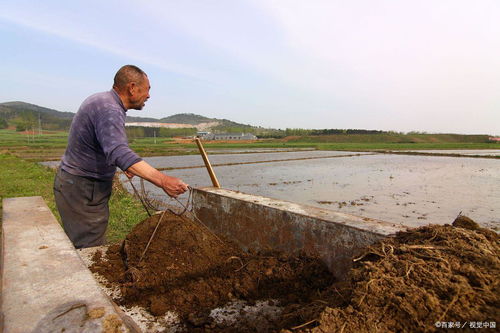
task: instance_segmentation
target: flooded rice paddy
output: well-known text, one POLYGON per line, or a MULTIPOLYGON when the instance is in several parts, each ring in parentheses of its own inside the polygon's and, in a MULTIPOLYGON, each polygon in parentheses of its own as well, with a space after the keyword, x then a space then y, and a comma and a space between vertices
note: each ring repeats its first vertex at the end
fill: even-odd
MULTIPOLYGON (((301 151, 279 152, 273 151, 269 152, 251 153, 247 150, 243 152, 238 150, 239 154, 234 152, 227 154, 221 154, 219 149, 218 154, 210 155, 210 151, 208 152, 210 161, 213 166, 230 164, 257 163, 277 161, 286 161, 299 160, 316 159, 331 158, 344 156, 361 155, 373 154, 374 153, 360 152, 328 151, 301 151)), ((161 169, 166 168, 170 169, 172 168, 179 169, 197 167, 204 167, 203 161, 200 155, 184 155, 186 156, 161 157, 149 157, 144 159, 153 166, 161 169)), ((227 150, 222 151, 227 152, 227 150)))
MULTIPOLYGON (((500 159, 485 158, 399 155, 367 153, 324 151, 294 151, 290 152, 265 152, 238 154, 226 154, 208 155, 222 187, 247 193, 265 196, 338 211, 355 215, 380 219, 407 226, 418 226, 433 223, 440 224, 451 223, 460 212, 472 218, 482 225, 500 231, 500 159)), ((144 158, 156 168, 175 168, 162 172, 181 178, 193 187, 211 186, 211 182, 200 155, 144 158)), ((174 204, 162 191, 152 185, 145 183, 149 195, 174 204)), ((499 155, 500 149, 484 152, 488 155, 499 155)), ((185 194, 180 200, 186 199, 185 194)))

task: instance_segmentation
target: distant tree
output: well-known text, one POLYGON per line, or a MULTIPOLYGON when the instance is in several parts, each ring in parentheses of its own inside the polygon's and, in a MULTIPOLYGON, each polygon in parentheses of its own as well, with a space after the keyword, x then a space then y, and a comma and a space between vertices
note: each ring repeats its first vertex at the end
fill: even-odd
POLYGON ((144 133, 145 135, 144 127, 132 126, 130 127, 126 127, 125 129, 128 139, 141 138, 145 136, 144 133))
POLYGON ((156 135, 162 137, 168 137, 187 136, 194 136, 197 132, 196 128, 160 128, 159 131, 157 130, 156 135))
POLYGON ((26 130, 27 128, 26 123, 22 122, 24 123, 18 123, 16 126, 16 131, 21 132, 26 130))
POLYGON ((4 129, 8 127, 8 124, 6 120, 4 119, 0 119, 0 129, 4 129))
POLYGON ((23 110, 19 113, 18 117, 12 119, 14 123, 16 126, 16 131, 24 131, 28 129, 34 128, 36 123, 36 118, 34 114, 32 112, 23 110))
POLYGON ((130 139, 142 138, 147 137, 165 137, 188 136, 194 136, 196 133, 196 128, 155 128, 151 127, 131 126, 127 126, 126 129, 127 137, 130 139))

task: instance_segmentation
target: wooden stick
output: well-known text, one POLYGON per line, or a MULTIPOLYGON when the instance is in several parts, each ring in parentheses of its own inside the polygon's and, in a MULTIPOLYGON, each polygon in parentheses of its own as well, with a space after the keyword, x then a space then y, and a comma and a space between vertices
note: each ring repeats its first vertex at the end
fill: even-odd
POLYGON ((290 329, 295 330, 301 328, 317 321, 319 320, 316 319, 314 319, 298 326, 293 327, 290 329))
POLYGON ((212 181, 213 186, 220 189, 220 185, 209 161, 206 153, 203 147, 199 138, 195 138, 195 141, 198 147, 203 159, 208 172, 212 181))

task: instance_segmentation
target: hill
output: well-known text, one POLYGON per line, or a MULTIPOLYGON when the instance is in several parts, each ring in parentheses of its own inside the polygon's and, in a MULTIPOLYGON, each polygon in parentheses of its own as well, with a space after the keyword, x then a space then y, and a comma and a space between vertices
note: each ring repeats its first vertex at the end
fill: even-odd
MULTIPOLYGON (((49 129, 44 126, 50 127, 50 129, 55 129, 67 130, 75 113, 73 112, 64 112, 20 101, 14 101, 12 102, 8 102, 0 103, 0 119, 4 119, 13 125, 17 125, 21 120, 20 118, 29 118, 35 116, 36 120, 36 124, 38 127, 38 117, 40 113, 43 129, 49 129), (66 119, 68 121, 61 122, 62 119, 66 119)), ((159 120, 155 118, 139 117, 131 117, 127 116, 126 121, 129 122, 159 122, 159 120)))
POLYGON ((155 118, 143 117, 142 117, 126 116, 126 122, 158 122, 161 121, 155 118))
MULTIPOLYGON (((40 124, 43 130, 69 130, 72 118, 76 114, 72 112, 64 112, 20 101, 7 102, 0 103, 0 129, 2 124, 16 127, 20 131, 33 128, 38 129, 40 124)), ((222 132, 256 132, 257 127, 238 123, 225 119, 210 118, 192 113, 181 113, 159 119, 148 117, 126 117, 126 122, 151 122, 178 123, 196 125, 205 124, 203 130, 222 132)))
POLYGON ((197 125, 201 123, 204 123, 218 121, 215 119, 202 116, 191 113, 180 113, 182 114, 177 114, 170 116, 162 118, 158 121, 168 123, 177 123, 186 124, 197 125))
POLYGON ((65 130, 69 129, 74 113, 68 112, 63 112, 28 103, 17 101, 0 103, 0 120, 2 124, 15 126, 20 131, 28 129, 38 128, 41 123, 43 129, 48 130, 65 130))
MULTIPOLYGON (((200 130, 206 130, 216 132, 229 132, 234 133, 245 132, 254 134, 258 133, 260 128, 250 125, 238 123, 227 119, 209 118, 204 116, 198 115, 191 113, 181 113, 160 119, 160 122, 171 123, 178 123, 195 125, 200 125, 204 124, 205 126, 201 127, 197 126, 200 130)), ((277 130, 271 129, 267 129, 270 131, 275 131, 277 130)))
POLYGON ((69 112, 63 112, 48 108, 24 102, 18 101, 14 101, 12 102, 8 102, 0 103, 0 113, 2 109, 4 110, 19 111, 17 112, 26 111, 40 112, 60 118, 72 119, 75 113, 69 112))

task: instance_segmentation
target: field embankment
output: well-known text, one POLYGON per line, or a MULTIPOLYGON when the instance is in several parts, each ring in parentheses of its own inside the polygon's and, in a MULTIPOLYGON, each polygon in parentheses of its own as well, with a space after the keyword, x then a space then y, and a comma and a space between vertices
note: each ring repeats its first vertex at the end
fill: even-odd
POLYGON ((336 134, 328 135, 306 136, 285 137, 286 142, 302 142, 325 143, 392 143, 409 144, 432 143, 438 144, 453 143, 489 143, 489 135, 474 135, 452 134, 430 134, 410 133, 406 134, 387 132, 385 133, 361 134, 336 134))

